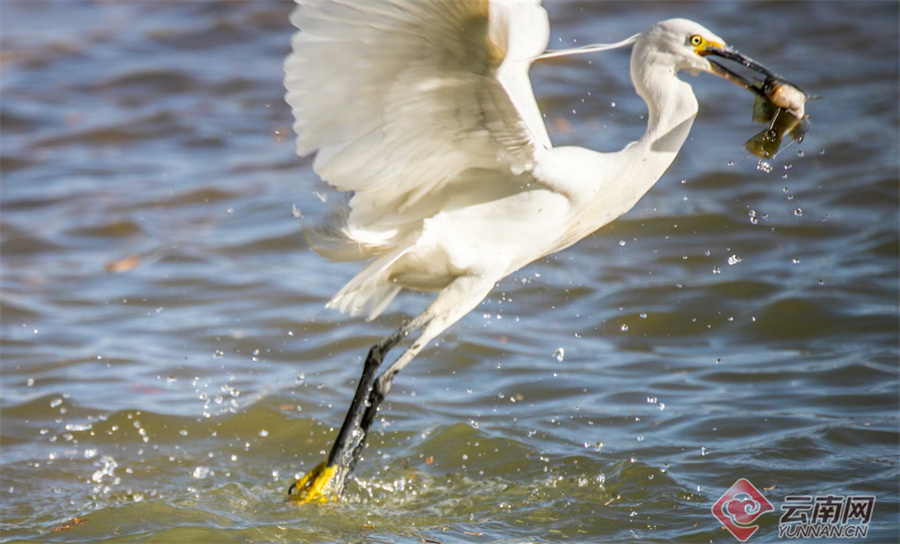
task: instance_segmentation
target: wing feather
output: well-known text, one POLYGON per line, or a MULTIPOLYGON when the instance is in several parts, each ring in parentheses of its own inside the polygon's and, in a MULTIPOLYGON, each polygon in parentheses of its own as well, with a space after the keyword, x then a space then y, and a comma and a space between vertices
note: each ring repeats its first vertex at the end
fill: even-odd
POLYGON ((475 169, 501 170, 503 180, 530 169, 537 154, 551 146, 526 73, 533 57, 545 51, 549 33, 546 13, 537 0, 513 1, 464 0, 300 0, 290 19, 300 30, 292 39, 293 52, 285 62, 287 99, 294 113, 298 155, 318 152, 313 168, 323 179, 341 191, 354 191, 346 230, 353 241, 391 249, 391 242, 406 234, 403 227, 421 221, 430 208, 415 204, 455 183, 466 187, 467 173, 475 169), (379 225, 391 225, 381 232, 379 225))

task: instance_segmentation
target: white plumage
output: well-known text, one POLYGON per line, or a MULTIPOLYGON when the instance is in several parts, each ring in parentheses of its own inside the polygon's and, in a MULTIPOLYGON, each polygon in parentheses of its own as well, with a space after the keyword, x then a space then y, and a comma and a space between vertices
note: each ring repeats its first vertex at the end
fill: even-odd
POLYGON ((732 49, 703 26, 684 19, 667 20, 619 43, 546 53, 549 30, 546 13, 537 0, 301 0, 291 19, 299 29, 285 65, 287 96, 296 120, 298 154, 318 153, 313 166, 322 179, 340 190, 354 193, 340 225, 306 231, 318 252, 339 259, 370 259, 370 263, 332 298, 327 306, 373 319, 405 288, 439 293, 424 312, 369 350, 352 404, 327 459, 290 487, 289 495, 300 503, 339 497, 358 459, 375 416, 395 377, 429 342, 480 303, 498 280, 536 259, 568 247, 631 209, 668 168, 686 139, 699 107, 690 86, 678 77, 678 72, 710 72, 762 94, 756 83, 706 58, 713 55, 734 61, 775 81, 775 74, 732 49), (529 65, 539 58, 604 50, 633 44, 631 74, 635 89, 648 105, 647 130, 641 138, 615 153, 601 153, 578 147, 552 147, 528 78, 529 65), (397 360, 375 377, 386 354, 410 332, 423 330, 397 360))
POLYGON ((577 147, 552 148, 528 78, 529 65, 547 46, 549 27, 546 13, 537 0, 299 0, 291 21, 301 30, 293 36, 293 52, 285 62, 287 99, 294 113, 298 155, 317 153, 313 168, 321 178, 339 190, 353 193, 344 225, 307 232, 315 250, 334 259, 371 259, 371 263, 333 297, 327 307, 375 319, 403 288, 440 292, 430 307, 412 322, 414 327, 425 327, 421 335, 390 369, 396 373, 432 339, 476 306, 501 278, 543 256, 567 247, 628 211, 667 169, 687 136, 698 107, 691 87, 675 76, 679 70, 712 72, 711 64, 689 37, 701 35, 705 44, 722 45, 721 39, 696 23, 682 19, 661 22, 635 39, 631 70, 636 89, 649 105, 647 134, 618 153, 603 154, 577 147))

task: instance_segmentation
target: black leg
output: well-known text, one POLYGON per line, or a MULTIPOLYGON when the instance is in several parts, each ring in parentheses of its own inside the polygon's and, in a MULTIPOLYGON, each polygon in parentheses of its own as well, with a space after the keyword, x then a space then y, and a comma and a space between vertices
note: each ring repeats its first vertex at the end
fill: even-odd
POLYGON ((408 333, 409 327, 403 327, 380 343, 372 346, 365 361, 359 383, 347 414, 326 462, 316 467, 302 479, 291 486, 288 493, 293 499, 302 502, 313 500, 326 500, 339 497, 343 492, 348 479, 360 456, 369 430, 374 420, 378 407, 389 389, 390 381, 385 388, 383 381, 384 374, 376 381, 376 373, 386 354, 408 333))
POLYGON ((348 465, 348 473, 354 469, 360 457, 371 426, 376 416, 381 403, 382 403, 390 389, 391 383, 397 372, 389 374, 386 372, 375 380, 368 397, 366 408, 359 423, 359 428, 362 434, 361 439, 352 452, 352 458, 348 465))
POLYGON ((378 368, 383 361, 384 352, 379 344, 371 347, 365 362, 358 386, 344 421, 328 457, 327 465, 346 465, 347 456, 354 448, 356 443, 364 439, 364 433, 360 432, 360 421, 363 417, 369 395, 372 390, 378 368))

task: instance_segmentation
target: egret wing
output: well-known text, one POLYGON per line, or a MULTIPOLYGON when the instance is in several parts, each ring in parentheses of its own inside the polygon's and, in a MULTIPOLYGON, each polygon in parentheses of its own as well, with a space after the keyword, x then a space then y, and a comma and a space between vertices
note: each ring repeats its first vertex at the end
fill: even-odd
POLYGON ((548 17, 538 1, 438 0, 302 0, 290 19, 300 30, 292 39, 293 52, 285 62, 287 99, 294 113, 298 155, 319 151, 313 166, 320 177, 341 191, 354 191, 347 229, 363 230, 388 216, 388 223, 422 220, 411 211, 420 200, 464 178, 471 169, 497 169, 515 173, 528 171, 537 153, 551 146, 526 73, 532 58, 545 50, 549 34, 548 17))

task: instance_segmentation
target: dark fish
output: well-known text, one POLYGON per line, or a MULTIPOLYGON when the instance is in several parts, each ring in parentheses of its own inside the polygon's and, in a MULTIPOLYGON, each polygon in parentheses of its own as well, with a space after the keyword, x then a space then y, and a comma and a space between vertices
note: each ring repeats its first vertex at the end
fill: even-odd
POLYGON ((752 118, 754 122, 767 123, 768 127, 745 142, 745 149, 752 154, 764 158, 773 158, 780 149, 786 135, 799 144, 811 126, 805 111, 805 103, 810 97, 795 85, 770 75, 764 82, 756 82, 753 86, 757 93, 752 118))

